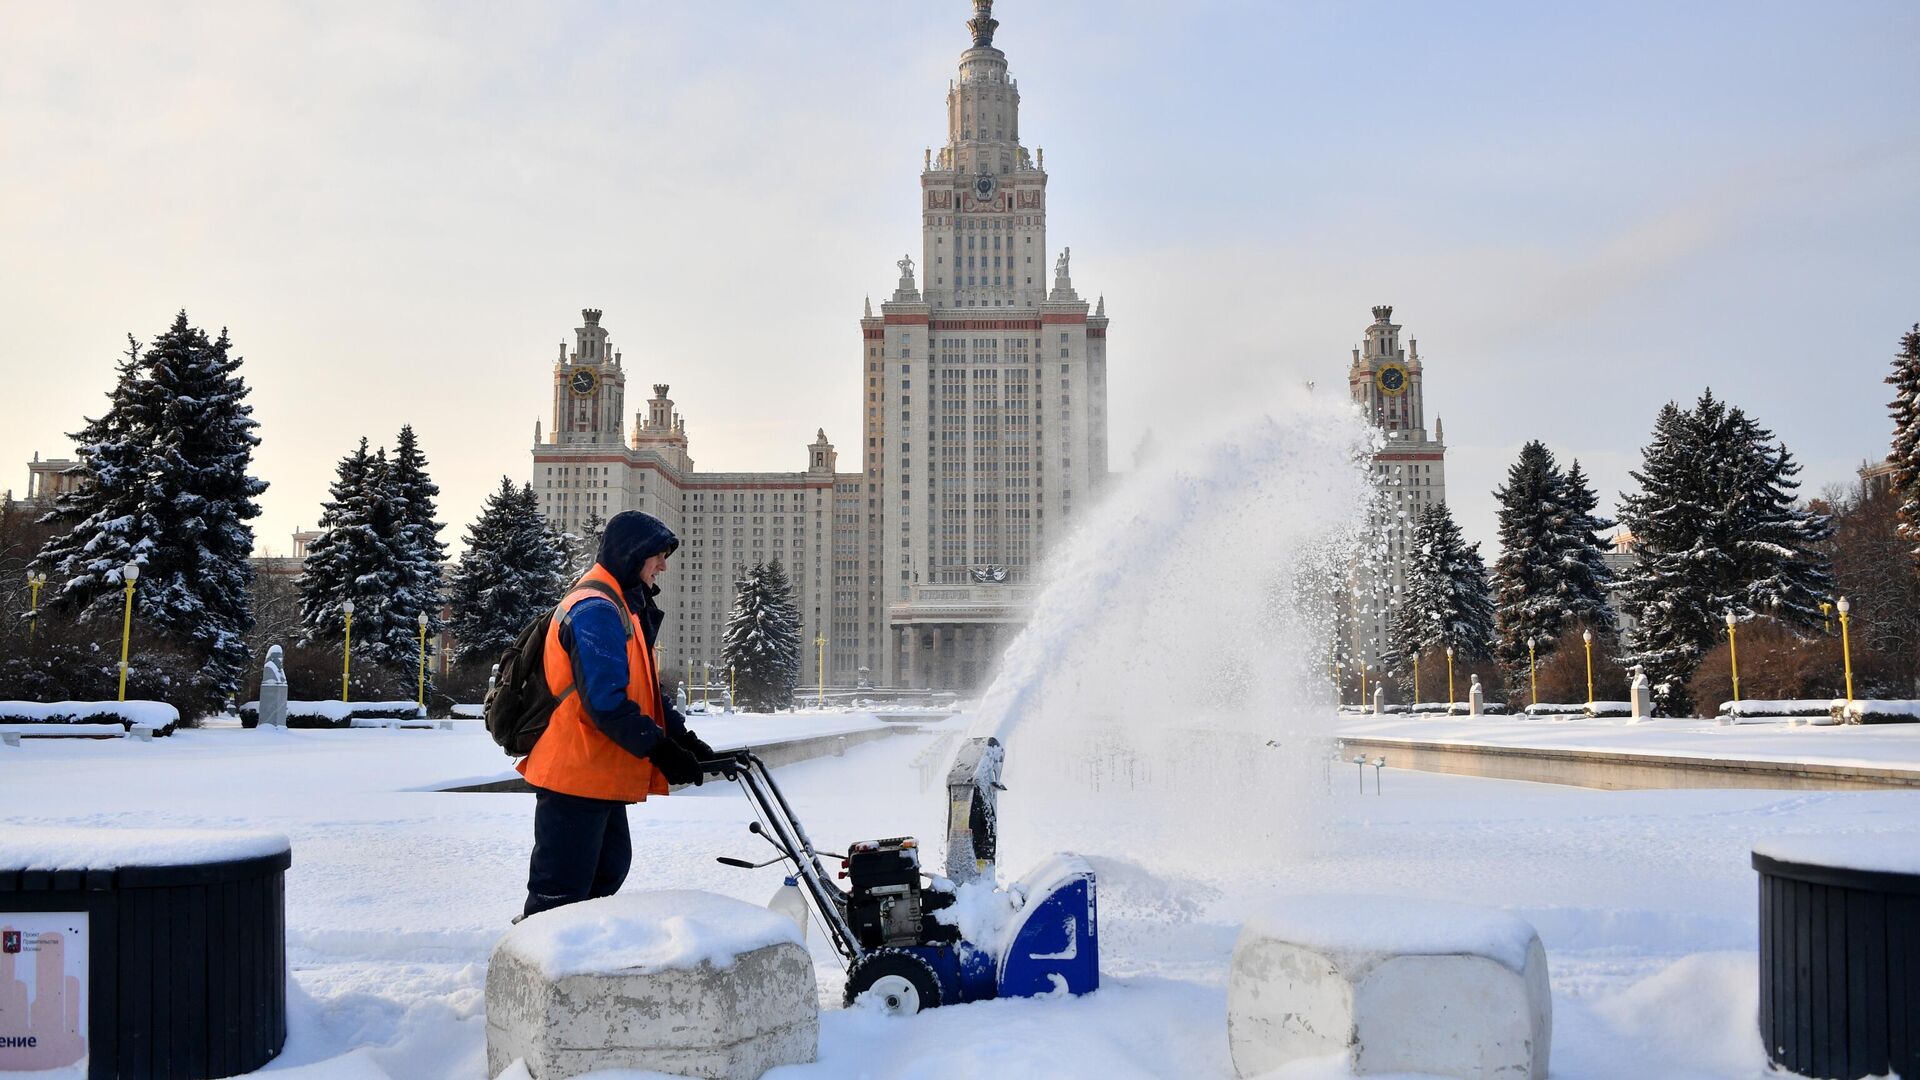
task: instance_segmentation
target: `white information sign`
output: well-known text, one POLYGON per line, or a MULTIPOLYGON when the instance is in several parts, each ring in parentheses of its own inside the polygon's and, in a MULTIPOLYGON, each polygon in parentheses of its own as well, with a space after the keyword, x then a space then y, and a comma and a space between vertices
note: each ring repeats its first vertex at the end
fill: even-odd
POLYGON ((88 919, 86 912, 0 912, 0 1072, 43 1072, 72 1069, 72 1075, 84 1076, 87 1055, 88 919))

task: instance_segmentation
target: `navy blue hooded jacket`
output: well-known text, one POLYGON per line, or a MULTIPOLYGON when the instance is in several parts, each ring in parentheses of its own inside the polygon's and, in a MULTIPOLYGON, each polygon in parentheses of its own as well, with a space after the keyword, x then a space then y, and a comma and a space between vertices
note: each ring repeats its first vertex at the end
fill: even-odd
MULTIPOLYGON (((577 602, 560 622, 559 641, 572 660, 574 680, 589 719, 609 738, 630 754, 645 759, 662 734, 652 710, 657 709, 670 734, 679 734, 685 730, 685 719, 663 699, 643 707, 627 697, 629 678, 623 620, 611 601, 596 594, 577 602)), ((657 518, 639 511, 622 511, 607 523, 596 561, 617 579, 636 627, 643 631, 650 652, 665 614, 652 599, 660 591, 641 582, 640 571, 649 556, 676 551, 679 542, 669 528, 657 518)))

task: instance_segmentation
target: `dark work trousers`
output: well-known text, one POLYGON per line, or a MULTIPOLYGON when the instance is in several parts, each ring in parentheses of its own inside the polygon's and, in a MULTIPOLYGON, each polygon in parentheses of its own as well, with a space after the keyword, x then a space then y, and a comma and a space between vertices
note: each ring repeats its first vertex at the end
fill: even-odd
POLYGON ((619 889, 631 867, 632 849, 625 803, 592 799, 536 788, 535 834, 523 917, 578 901, 612 895, 619 889))

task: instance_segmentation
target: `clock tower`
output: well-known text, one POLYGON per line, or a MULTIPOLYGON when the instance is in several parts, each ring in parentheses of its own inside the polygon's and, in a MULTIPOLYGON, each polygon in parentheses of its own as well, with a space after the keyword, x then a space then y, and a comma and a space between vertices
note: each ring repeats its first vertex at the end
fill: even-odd
POLYGON ((552 444, 564 446, 622 446, 623 440, 624 373, 620 353, 611 348, 607 330, 601 326, 601 309, 583 309, 583 325, 577 328, 572 353, 562 341, 553 371, 552 444))
POLYGON ((1366 328, 1364 341, 1353 349, 1348 381, 1352 400, 1384 437, 1384 445, 1374 454, 1373 477, 1377 492, 1373 528, 1384 541, 1382 562, 1357 568, 1349 663, 1376 664, 1386 645, 1394 609, 1405 589, 1405 565, 1418 519, 1427 506, 1445 502, 1443 432, 1437 418, 1430 438, 1424 421, 1423 366, 1414 338, 1401 345, 1401 326, 1391 322, 1393 307, 1383 304, 1372 308, 1373 322, 1366 328))

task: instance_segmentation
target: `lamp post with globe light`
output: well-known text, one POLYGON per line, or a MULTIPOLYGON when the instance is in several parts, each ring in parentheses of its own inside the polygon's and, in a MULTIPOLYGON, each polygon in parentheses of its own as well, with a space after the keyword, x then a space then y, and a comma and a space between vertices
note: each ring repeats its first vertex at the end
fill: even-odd
POLYGON ((1736 616, 1730 608, 1723 615, 1729 641, 1733 701, 1737 704, 1740 699, 1737 653, 1736 616))
POLYGON ((341 607, 344 619, 343 669, 341 699, 342 703, 349 702, 351 632, 352 620, 355 608, 351 599, 342 602, 341 607))
POLYGON ((1527 640, 1529 651, 1529 672, 1531 704, 1538 704, 1537 685, 1537 661, 1536 652, 1537 638, 1531 635, 1527 640))
POLYGON ((1850 602, 1843 596, 1838 599, 1836 606, 1840 620, 1843 643, 1843 661, 1845 673, 1846 695, 1849 707, 1853 699, 1853 690, 1851 676, 1849 625, 1850 602))
POLYGON ((121 570, 125 586, 125 595, 118 700, 122 702, 126 701, 126 689, 130 640, 130 629, 134 595, 141 568, 138 563, 129 563, 121 570))
POLYGON ((427 634, 430 620, 428 614, 423 611, 418 615, 419 641, 418 702, 421 707, 424 715, 425 705, 424 691, 426 662, 427 658, 427 634))
POLYGON ((1455 648, 1449 644, 1445 650, 1448 666, 1448 689, 1447 714, 1452 715, 1454 711, 1455 693, 1455 687, 1453 663, 1455 656, 1455 648))
POLYGON ((1590 705, 1594 699, 1592 659, 1591 648, 1593 637, 1591 629, 1583 630, 1582 636, 1585 649, 1587 684, 1587 700, 1590 705))
POLYGON ((30 608, 28 624, 29 630, 29 642, 33 640, 37 626, 38 594, 48 581, 45 574, 30 571, 27 575, 27 581, 30 591, 30 608))

